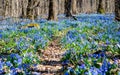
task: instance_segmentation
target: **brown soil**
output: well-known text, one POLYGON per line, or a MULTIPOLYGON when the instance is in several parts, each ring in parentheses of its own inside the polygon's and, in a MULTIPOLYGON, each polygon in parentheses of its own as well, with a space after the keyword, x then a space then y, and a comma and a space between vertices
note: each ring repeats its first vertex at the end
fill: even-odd
POLYGON ((59 45, 59 40, 61 39, 57 38, 53 40, 47 48, 47 49, 42 52, 42 56, 40 60, 42 61, 40 65, 37 66, 37 71, 40 72, 40 75, 63 75, 62 72, 62 64, 61 59, 64 52, 61 48, 60 43, 59 45))

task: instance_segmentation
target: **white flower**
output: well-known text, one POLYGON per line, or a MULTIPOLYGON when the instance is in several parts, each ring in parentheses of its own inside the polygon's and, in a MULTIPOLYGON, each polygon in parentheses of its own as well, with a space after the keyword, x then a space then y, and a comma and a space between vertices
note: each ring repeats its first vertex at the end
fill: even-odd
POLYGON ((117 45, 120 49, 120 44, 118 44, 117 45))

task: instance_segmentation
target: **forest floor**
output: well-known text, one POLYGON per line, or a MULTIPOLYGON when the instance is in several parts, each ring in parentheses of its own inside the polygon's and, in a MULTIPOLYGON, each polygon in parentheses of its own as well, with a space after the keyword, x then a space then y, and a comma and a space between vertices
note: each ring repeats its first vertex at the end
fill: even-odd
POLYGON ((42 57, 40 58, 41 62, 41 64, 37 66, 37 71, 41 72, 40 73, 40 75, 62 75, 62 64, 61 59, 64 53, 64 50, 62 50, 61 46, 59 42, 60 42, 60 38, 58 37, 54 39, 50 42, 50 43, 48 47, 44 50, 42 52, 42 57))

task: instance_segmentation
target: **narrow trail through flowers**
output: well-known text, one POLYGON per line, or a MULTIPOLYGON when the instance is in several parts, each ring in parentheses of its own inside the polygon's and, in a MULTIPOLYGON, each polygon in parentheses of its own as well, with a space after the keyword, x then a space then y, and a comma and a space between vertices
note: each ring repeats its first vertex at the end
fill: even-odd
POLYGON ((40 60, 42 61, 40 65, 36 67, 39 69, 38 70, 40 73, 40 75, 62 75, 61 72, 62 74, 61 70, 62 72, 62 64, 61 59, 64 52, 65 51, 61 49, 61 45, 59 44, 60 38, 59 37, 55 39, 52 40, 54 41, 51 41, 49 45, 46 49, 47 50, 43 50, 42 52, 42 56, 40 60))

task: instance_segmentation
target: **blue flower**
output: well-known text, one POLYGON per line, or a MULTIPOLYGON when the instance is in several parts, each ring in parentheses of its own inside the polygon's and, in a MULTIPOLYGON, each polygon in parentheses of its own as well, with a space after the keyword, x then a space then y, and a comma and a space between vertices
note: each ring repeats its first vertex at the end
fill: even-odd
POLYGON ((93 56, 95 59, 98 55, 99 54, 93 54, 93 56))
POLYGON ((3 64, 0 63, 0 70, 4 69, 3 68, 3 64))
POLYGON ((16 58, 17 59, 21 58, 21 56, 17 54, 11 53, 13 54, 10 54, 11 59, 12 58, 16 58))
POLYGON ((67 73, 66 71, 64 75, 69 75, 68 71, 67 73))
POLYGON ((29 32, 27 28, 26 30, 25 28, 24 33, 28 33, 29 32))
POLYGON ((18 68, 13 68, 15 69, 10 70, 10 74, 13 75, 18 75, 18 68))
POLYGON ((0 34, 0 38, 2 38, 2 34, 0 34))
POLYGON ((69 60, 66 60, 62 62, 62 65, 66 65, 69 64, 69 60))
POLYGON ((107 63, 109 70, 111 67, 111 63, 109 62, 107 63))
POLYGON ((116 35, 120 35, 120 31, 119 30, 116 34, 116 35))
POLYGON ((68 31, 67 36, 68 40, 72 40, 72 41, 76 40, 77 36, 75 36, 79 33, 77 31, 73 30, 72 31, 68 31))
POLYGON ((99 74, 96 68, 95 67, 91 67, 89 71, 92 75, 99 75, 99 74))
POLYGON ((14 58, 15 56, 15 54, 13 53, 9 55, 11 56, 9 57, 14 58))
POLYGON ((103 51, 101 54, 101 57, 105 57, 105 53, 103 51))
POLYGON ((106 40, 106 44, 109 45, 110 43, 110 41, 108 40, 106 40))
POLYGON ((0 70, 2 70, 4 65, 4 61, 3 63, 0 59, 0 70))
POLYGON ((79 66, 79 68, 83 69, 87 69, 86 68, 85 64, 81 64, 83 65, 79 66))
POLYGON ((86 75, 89 75, 89 73, 87 72, 83 73, 86 75))
POLYGON ((22 58, 19 58, 18 60, 18 64, 22 64, 22 58))
POLYGON ((9 61, 8 62, 7 60, 6 65, 10 67, 12 66, 12 63, 9 61))
POLYGON ((14 70, 15 69, 12 65, 12 67, 10 67, 10 70, 14 70))
POLYGON ((73 73, 74 71, 75 70, 71 67, 68 68, 69 72, 73 73))
POLYGON ((29 64, 23 64, 23 67, 24 69, 29 68, 29 64))
POLYGON ((23 68, 21 64, 20 66, 19 64, 18 69, 22 70, 23 68))
POLYGON ((17 60, 14 60, 14 63, 18 63, 17 60))
POLYGON ((0 70, 0 74, 3 74, 5 72, 2 70, 0 70))
POLYGON ((34 67, 37 67, 38 64, 33 64, 34 67))
POLYGON ((118 60, 116 59, 114 59, 114 64, 118 65, 116 64, 118 64, 118 60))
POLYGON ((102 73, 106 73, 108 70, 108 63, 105 57, 102 64, 102 66, 100 68, 102 72, 102 73))

